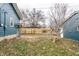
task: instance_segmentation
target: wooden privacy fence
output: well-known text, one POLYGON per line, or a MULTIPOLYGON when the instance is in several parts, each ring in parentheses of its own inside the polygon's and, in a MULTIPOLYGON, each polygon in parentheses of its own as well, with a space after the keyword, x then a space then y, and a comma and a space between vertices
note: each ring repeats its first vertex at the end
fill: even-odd
POLYGON ((56 35, 58 34, 54 31, 52 32, 53 31, 49 28, 20 28, 20 33, 25 35, 27 36, 22 36, 20 37, 24 39, 28 38, 28 39, 33 41, 34 40, 38 40, 38 38, 44 38, 42 39, 49 38, 50 39, 54 42, 58 40, 60 38, 56 35), (28 34, 37 34, 35 36, 31 35, 30 36, 29 38, 28 34), (39 34, 39 35, 38 36, 38 34, 39 34), (44 34, 44 35, 43 36, 43 34, 44 34), (34 39, 33 40, 33 38, 34 38, 34 39), (52 38, 53 38, 54 39, 52 39, 52 38))
POLYGON ((51 29, 49 28, 20 28, 20 33, 23 34, 40 34, 47 33, 51 33, 51 29))

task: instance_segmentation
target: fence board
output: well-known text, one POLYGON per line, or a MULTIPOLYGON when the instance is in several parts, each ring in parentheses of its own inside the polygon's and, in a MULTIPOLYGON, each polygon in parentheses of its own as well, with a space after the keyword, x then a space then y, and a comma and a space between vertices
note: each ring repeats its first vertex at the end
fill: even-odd
POLYGON ((47 33, 51 33, 51 29, 49 28, 20 28, 20 33, 23 34, 38 34, 47 33))

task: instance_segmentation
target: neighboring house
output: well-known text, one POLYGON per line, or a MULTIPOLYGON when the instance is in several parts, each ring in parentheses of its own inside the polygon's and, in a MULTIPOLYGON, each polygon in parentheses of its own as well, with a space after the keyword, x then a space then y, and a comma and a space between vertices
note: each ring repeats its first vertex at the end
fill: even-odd
POLYGON ((4 37, 5 36, 10 36, 10 38, 13 34, 15 37, 17 33, 17 29, 15 25, 19 23, 19 22, 22 18, 22 16, 18 8, 16 3, 0 3, 0 39, 4 37))
POLYGON ((64 23, 63 30, 63 36, 66 38, 74 39, 75 40, 79 40, 79 11, 74 12, 64 23))

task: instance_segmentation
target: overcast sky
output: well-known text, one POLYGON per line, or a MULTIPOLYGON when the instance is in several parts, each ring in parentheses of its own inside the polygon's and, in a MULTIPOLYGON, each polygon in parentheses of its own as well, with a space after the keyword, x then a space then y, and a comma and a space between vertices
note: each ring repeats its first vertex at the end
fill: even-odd
POLYGON ((70 5, 75 7, 79 7, 79 0, 0 0, 0 3, 17 3, 20 9, 21 8, 46 8, 50 7, 53 3, 66 3, 70 4, 70 5))
MULTIPOLYGON (((68 3, 69 5, 72 5, 72 6, 77 7, 79 6, 79 3, 73 3, 74 0, 71 0, 71 2, 67 0, 67 1, 64 0, 62 1, 62 0, 59 0, 57 1, 57 0, 24 0, 24 1, 23 0, 20 0, 17 3, 20 8, 47 8, 50 7, 52 4, 54 4, 54 3, 68 3), (60 1, 60 2, 57 2, 60 1), (68 1, 68 2, 67 2, 68 1)), ((76 1, 76 0, 75 1, 76 1)))
POLYGON ((72 1, 66 0, 18 0, 17 3, 18 7, 24 9, 28 8, 29 9, 35 8, 43 10, 46 14, 48 10, 48 8, 50 8, 53 4, 58 3, 67 3, 69 6, 69 8, 72 8, 76 10, 77 9, 79 9, 79 3, 75 2, 77 3, 74 2, 77 0, 70 0, 72 1))
MULTIPOLYGON (((75 3, 74 1, 78 2, 75 0, 70 0, 72 1, 66 0, 61 0, 63 1, 57 0, 19 0, 17 3, 18 7, 22 9, 26 9, 26 8, 30 9, 34 8, 41 9, 43 12, 44 10, 45 15, 46 14, 48 13, 48 9, 53 5, 56 3, 65 3, 69 5, 69 8, 76 10, 79 10, 79 3, 75 3)), ((48 22, 48 21, 47 20, 47 22, 48 22)))

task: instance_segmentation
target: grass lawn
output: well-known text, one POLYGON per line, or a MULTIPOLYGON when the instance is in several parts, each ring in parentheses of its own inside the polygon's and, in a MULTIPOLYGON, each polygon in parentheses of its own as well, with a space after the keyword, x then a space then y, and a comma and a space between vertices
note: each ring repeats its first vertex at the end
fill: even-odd
MULTIPOLYGON (((77 42, 69 40, 61 39, 57 41, 55 42, 57 43, 53 43, 51 39, 49 39, 45 38, 44 40, 40 40, 35 42, 31 42, 24 39, 18 39, 4 40, 1 42, 0 43, 0 55, 5 56, 5 55, 10 56, 10 55, 13 56, 68 56, 75 55, 79 55, 79 42, 77 42)), ((39 39, 41 39, 40 37, 39 39)))

